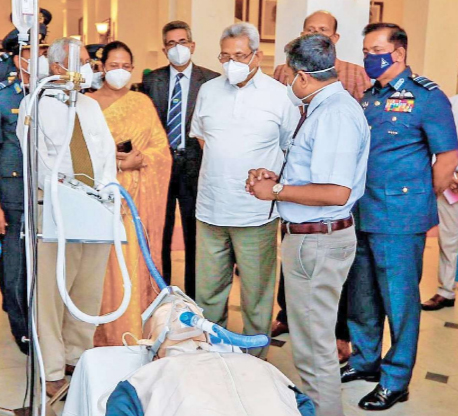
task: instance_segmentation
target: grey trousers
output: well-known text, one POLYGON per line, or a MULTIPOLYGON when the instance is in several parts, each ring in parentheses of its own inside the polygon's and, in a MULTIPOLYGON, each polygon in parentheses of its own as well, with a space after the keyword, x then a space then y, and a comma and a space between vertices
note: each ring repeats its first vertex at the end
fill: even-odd
MULTIPOLYGON (((234 263, 239 268, 241 287, 241 308, 244 331, 246 335, 265 334, 270 335, 274 298, 277 258, 277 241, 278 219, 264 225, 253 227, 225 227, 210 225, 197 220, 196 291, 196 301, 204 310, 204 316, 211 321, 226 327, 228 315, 228 299, 232 284, 234 263)), ((253 349, 248 352, 262 358, 266 358, 268 347, 261 349, 253 349)))
MULTIPOLYGON (((81 322, 75 319, 64 305, 58 290, 56 278, 57 243, 46 243, 39 241, 38 248, 38 328, 47 381, 55 381, 64 378, 66 364, 75 365, 84 351, 93 347, 93 338, 96 327, 92 324, 81 322)), ((107 244, 93 244, 67 243, 66 248, 66 280, 68 293, 76 306, 84 312, 91 315, 99 315, 102 301, 104 278, 111 246, 107 244)))
POLYGON ((438 209, 440 221, 439 228, 439 245, 440 249, 439 266, 439 275, 438 273, 439 283, 438 294, 448 299, 455 299, 455 283, 457 267, 458 253, 458 203, 450 205, 442 194, 438 198, 438 209))
POLYGON ((303 383, 303 392, 311 398, 315 404, 317 416, 344 416, 341 398, 341 388, 339 364, 336 346, 335 330, 339 300, 343 286, 355 256, 356 246, 356 239, 354 226, 328 234, 286 234, 282 244, 282 262, 285 279, 286 299, 289 324, 295 364, 303 383))

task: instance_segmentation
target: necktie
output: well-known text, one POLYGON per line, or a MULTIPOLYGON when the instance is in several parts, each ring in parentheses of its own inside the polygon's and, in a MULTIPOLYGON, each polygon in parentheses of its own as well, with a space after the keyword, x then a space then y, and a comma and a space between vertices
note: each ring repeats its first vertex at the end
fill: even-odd
POLYGON ((178 73, 176 76, 176 80, 174 88, 172 93, 172 97, 170 101, 167 123, 167 133, 170 146, 172 149, 176 149, 180 145, 182 141, 182 91, 180 81, 184 74, 178 73))
POLYGON ((75 124, 72 139, 70 145, 70 149, 74 173, 76 178, 80 181, 93 188, 94 184, 93 178, 94 174, 92 163, 85 139, 84 138, 78 115, 75 116, 75 124), (76 176, 78 174, 85 174, 81 175, 76 176))

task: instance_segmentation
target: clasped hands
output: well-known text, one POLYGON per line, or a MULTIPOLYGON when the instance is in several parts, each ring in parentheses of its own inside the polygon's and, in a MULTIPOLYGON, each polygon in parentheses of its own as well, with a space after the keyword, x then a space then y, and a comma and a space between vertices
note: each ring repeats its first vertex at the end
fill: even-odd
POLYGON ((120 152, 116 152, 116 158, 118 161, 118 166, 123 170, 139 170, 142 168, 148 166, 144 162, 144 155, 138 150, 133 149, 130 153, 120 152))
POLYGON ((278 177, 276 173, 263 168, 249 170, 245 188, 247 192, 261 200, 274 200, 275 196, 273 192, 273 186, 277 183, 278 177))

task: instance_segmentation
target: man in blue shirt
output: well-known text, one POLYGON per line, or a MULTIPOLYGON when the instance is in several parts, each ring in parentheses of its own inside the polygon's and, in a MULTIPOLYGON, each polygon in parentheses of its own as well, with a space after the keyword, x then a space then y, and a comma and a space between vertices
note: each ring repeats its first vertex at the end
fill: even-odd
POLYGON ((380 382, 373 391, 361 399, 359 406, 366 410, 385 410, 397 403, 408 399, 408 388, 416 357, 420 315, 419 283, 422 273, 422 262, 427 230, 438 223, 436 195, 440 195, 453 181, 453 173, 458 163, 456 130, 449 100, 433 81, 413 74, 406 64, 407 48, 407 33, 395 24, 377 23, 368 25, 364 31, 364 64, 369 77, 376 80, 374 86, 366 92, 361 103, 371 129, 371 146, 368 165, 366 192, 356 206, 358 245, 356 257, 349 276, 349 326, 353 352, 348 365, 342 369, 342 383, 362 379, 380 382), (384 318, 388 317, 391 336, 391 349, 381 358, 384 318), (431 169, 432 154, 436 154, 436 161, 431 169))
POLYGON ((286 46, 287 62, 286 68, 288 95, 297 106, 305 106, 304 115, 289 148, 284 166, 283 175, 262 169, 250 170, 246 189, 259 199, 278 201, 278 210, 283 221, 282 229, 286 234, 282 244, 282 258, 285 281, 288 316, 295 363, 303 383, 303 391, 314 401, 317 416, 343 416, 339 367, 336 345, 335 328, 340 294, 355 255, 356 239, 351 210, 356 200, 363 195, 365 184, 370 132, 361 107, 349 94, 338 80, 335 68, 335 48, 330 38, 320 34, 313 34, 296 39, 286 46))

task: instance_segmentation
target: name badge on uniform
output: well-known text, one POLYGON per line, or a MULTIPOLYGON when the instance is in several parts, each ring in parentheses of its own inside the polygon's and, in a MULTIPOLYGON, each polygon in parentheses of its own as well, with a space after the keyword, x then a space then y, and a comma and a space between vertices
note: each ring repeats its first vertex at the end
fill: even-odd
POLYGON ((388 112, 398 112, 411 113, 414 107, 415 101, 414 99, 401 99, 391 98, 386 101, 385 107, 385 111, 388 112))
POLYGON ((21 87, 18 83, 15 83, 14 86, 14 88, 17 94, 20 94, 22 92, 22 88, 21 87))
POLYGON ((19 109, 13 108, 12 110, 11 108, 11 113, 15 115, 18 115, 19 113, 19 109))

